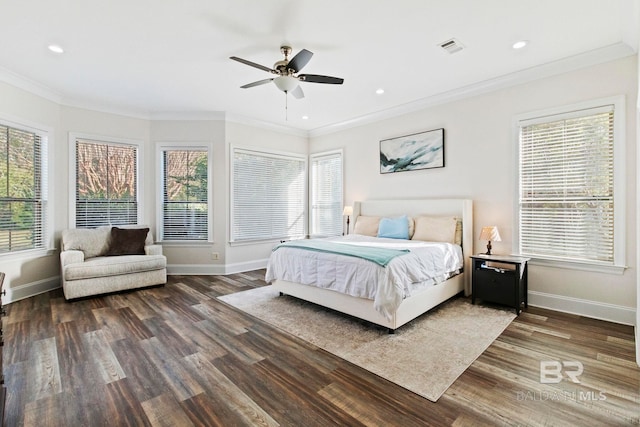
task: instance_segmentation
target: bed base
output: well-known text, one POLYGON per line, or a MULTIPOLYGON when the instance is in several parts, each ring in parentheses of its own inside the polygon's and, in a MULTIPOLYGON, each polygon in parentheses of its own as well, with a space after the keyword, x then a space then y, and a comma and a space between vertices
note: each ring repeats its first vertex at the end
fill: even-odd
POLYGON ((370 322, 387 328, 391 334, 398 328, 459 293, 464 292, 464 273, 455 276, 442 283, 433 286, 416 295, 403 300, 393 317, 389 320, 374 309, 372 300, 350 296, 332 290, 280 280, 276 280, 272 284, 273 288, 283 294, 291 296, 323 306, 370 322))

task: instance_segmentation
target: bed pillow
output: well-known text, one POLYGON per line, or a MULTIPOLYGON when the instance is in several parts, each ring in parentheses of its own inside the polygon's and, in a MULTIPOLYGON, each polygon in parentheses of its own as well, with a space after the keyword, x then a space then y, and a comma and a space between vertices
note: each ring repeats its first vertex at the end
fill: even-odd
POLYGON ((379 223, 379 227, 377 237, 391 238, 400 239, 409 239, 409 221, 406 215, 400 217, 394 218, 382 218, 379 223))
POLYGON ((127 229, 115 227, 112 227, 111 232, 111 237, 108 250, 105 256, 132 255, 145 255, 145 241, 150 228, 133 228, 127 229))
POLYGON ((408 217, 409 236, 409 239, 411 239, 414 234, 415 230, 415 222, 413 217, 408 217))
POLYGON ((462 218, 455 218, 456 222, 456 226, 454 244, 458 245, 462 245, 462 218))
POLYGON ((412 239, 415 240, 439 242, 455 243, 456 235, 457 219, 453 217, 420 216, 415 218, 415 230, 412 239))
POLYGON ((380 220, 380 217, 374 216, 361 216, 363 215, 357 217, 353 233, 367 236, 376 237, 378 233, 378 228, 380 220))

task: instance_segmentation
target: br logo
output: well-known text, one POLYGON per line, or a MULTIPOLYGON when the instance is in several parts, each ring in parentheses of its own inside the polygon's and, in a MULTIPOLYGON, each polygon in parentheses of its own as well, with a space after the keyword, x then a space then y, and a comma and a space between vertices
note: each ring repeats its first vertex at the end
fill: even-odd
POLYGON ((578 378, 583 372, 584 368, 582 363, 578 361, 540 361, 540 383, 560 383, 564 377, 563 372, 573 383, 580 383, 578 378))

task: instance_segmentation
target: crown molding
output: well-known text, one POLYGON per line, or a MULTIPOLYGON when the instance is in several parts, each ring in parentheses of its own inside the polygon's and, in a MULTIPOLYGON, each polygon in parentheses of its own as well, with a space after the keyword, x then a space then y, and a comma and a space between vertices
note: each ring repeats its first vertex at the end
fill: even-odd
POLYGON ((615 44, 519 71, 445 92, 370 114, 315 129, 309 131, 309 138, 321 136, 407 114, 415 112, 439 105, 479 95, 525 83, 604 63, 627 57, 636 54, 635 50, 627 44, 621 42, 615 44))
POLYGON ((180 111, 176 111, 172 112, 151 112, 149 119, 153 121, 224 121, 226 118, 226 113, 223 111, 194 111, 190 112, 180 111))
POLYGON ((226 115, 226 121, 230 122, 273 131, 292 135, 307 138, 309 137, 309 131, 302 129, 294 128, 260 120, 255 119, 234 113, 227 112, 226 115))
POLYGON ((75 108, 121 116, 134 119, 146 120, 150 120, 150 113, 140 110, 131 108, 111 106, 95 102, 84 100, 80 100, 66 97, 61 100, 60 104, 65 107, 75 108))
POLYGON ((23 76, 16 73, 4 67, 0 67, 0 81, 4 82, 10 85, 58 104, 62 104, 62 95, 47 86, 23 76))
POLYGON ((422 110, 439 105, 505 88, 615 60, 637 54, 633 46, 623 42, 614 44, 548 63, 441 93, 387 109, 310 130, 295 128, 251 118, 235 113, 215 111, 206 112, 150 112, 131 108, 107 106, 99 103, 65 97, 48 87, 0 66, 0 81, 64 106, 89 110, 145 120, 220 120, 307 138, 311 138, 329 134, 422 110))

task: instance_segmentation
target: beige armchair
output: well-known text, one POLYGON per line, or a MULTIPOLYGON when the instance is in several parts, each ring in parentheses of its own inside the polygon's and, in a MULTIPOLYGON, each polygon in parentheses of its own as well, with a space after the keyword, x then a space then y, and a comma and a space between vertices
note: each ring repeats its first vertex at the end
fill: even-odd
POLYGON ((94 229, 65 229, 62 234, 60 259, 62 284, 64 295, 67 300, 93 295, 157 285, 166 284, 166 258, 162 253, 162 246, 154 244, 151 231, 144 232, 144 226, 118 226, 114 231, 112 227, 101 227, 94 229))

